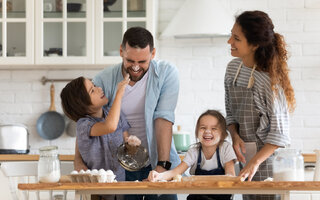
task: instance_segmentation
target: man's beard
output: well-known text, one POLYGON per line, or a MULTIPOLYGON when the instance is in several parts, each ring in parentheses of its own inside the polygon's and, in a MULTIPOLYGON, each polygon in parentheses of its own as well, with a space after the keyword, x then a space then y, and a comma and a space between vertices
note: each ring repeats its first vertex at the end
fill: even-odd
POLYGON ((122 64, 123 71, 128 74, 129 74, 130 81, 135 82, 137 82, 141 80, 144 76, 147 71, 146 69, 146 72, 143 68, 142 70, 142 74, 138 77, 133 77, 130 73, 129 71, 132 71, 128 69, 133 67, 125 68, 122 64))

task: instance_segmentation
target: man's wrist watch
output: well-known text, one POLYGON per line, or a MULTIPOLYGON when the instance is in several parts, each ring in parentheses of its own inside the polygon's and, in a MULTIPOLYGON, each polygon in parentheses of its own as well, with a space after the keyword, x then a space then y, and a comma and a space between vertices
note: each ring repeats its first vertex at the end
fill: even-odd
POLYGON ((160 166, 166 169, 167 170, 169 170, 172 164, 170 161, 158 161, 157 166, 160 166))

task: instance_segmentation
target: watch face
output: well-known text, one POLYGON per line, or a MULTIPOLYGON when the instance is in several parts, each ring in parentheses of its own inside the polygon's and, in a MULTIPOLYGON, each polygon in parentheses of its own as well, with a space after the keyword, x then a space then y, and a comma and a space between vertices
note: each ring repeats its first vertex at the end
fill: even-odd
POLYGON ((157 165, 161 166, 166 169, 169 170, 171 166, 171 162, 167 161, 158 161, 158 164, 157 165))

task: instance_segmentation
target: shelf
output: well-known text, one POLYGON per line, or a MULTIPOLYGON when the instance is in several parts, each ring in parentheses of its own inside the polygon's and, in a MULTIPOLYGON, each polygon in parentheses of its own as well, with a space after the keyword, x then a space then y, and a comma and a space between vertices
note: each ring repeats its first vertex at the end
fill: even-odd
MULTIPOLYGON (((122 11, 105 11, 104 14, 104 18, 119 18, 117 17, 121 18, 122 16, 122 11)), ((128 18, 133 17, 146 17, 146 11, 144 10, 140 10, 142 11, 129 11, 127 12, 127 16, 128 18)))
MULTIPOLYGON (((68 12, 67 14, 67 18, 86 18, 86 12, 84 11, 80 11, 78 12, 68 12)), ((62 12, 44 12, 43 15, 44 18, 62 18, 62 12)))
POLYGON ((9 11, 11 12, 7 12, 7 18, 24 18, 25 20, 26 16, 26 12, 24 11, 9 11))

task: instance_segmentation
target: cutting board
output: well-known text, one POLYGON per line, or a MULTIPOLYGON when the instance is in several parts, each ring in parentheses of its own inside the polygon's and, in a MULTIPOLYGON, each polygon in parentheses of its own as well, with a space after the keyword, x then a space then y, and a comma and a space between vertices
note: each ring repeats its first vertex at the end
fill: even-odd
POLYGON ((218 175, 217 175, 191 175, 193 176, 186 177, 182 177, 182 181, 229 181, 238 182, 243 181, 241 177, 237 176, 218 175))

